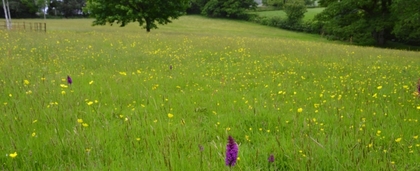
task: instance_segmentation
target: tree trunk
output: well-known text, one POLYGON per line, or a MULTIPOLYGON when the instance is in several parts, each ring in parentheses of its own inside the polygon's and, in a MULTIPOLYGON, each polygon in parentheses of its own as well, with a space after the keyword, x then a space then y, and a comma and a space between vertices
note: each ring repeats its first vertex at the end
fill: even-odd
POLYGON ((145 18, 146 24, 146 31, 149 32, 150 32, 151 26, 151 20, 149 18, 145 18))
POLYGON ((385 35, 384 37, 385 32, 384 29, 379 31, 374 31, 373 30, 372 35, 376 42, 376 44, 381 46, 385 44, 385 35))

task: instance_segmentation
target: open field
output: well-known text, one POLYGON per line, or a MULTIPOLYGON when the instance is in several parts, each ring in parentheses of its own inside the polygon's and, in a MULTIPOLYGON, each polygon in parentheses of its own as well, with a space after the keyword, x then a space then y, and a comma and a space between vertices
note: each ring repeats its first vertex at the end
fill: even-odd
POLYGON ((91 20, 47 20, 47 33, 20 32, 0 30, 0 51, 3 55, 0 59, 0 170, 229 170, 224 161, 227 138, 230 134, 239 145, 238 163, 231 170, 419 170, 420 152, 419 126, 420 100, 416 92, 416 84, 419 77, 420 52, 393 50, 335 44, 328 42, 316 35, 300 34, 240 21, 208 19, 196 16, 184 16, 170 24, 148 33, 133 23, 124 28, 106 26, 90 27, 91 20), (66 79, 68 74, 74 82, 69 86, 66 79), (271 153, 274 157, 274 163, 267 162, 271 153))
MULTIPOLYGON (((285 12, 281 10, 276 10, 274 11, 267 11, 253 12, 253 14, 258 14, 259 16, 274 17, 274 16, 278 17, 287 18, 287 16, 285 12)), ((325 9, 323 8, 307 8, 307 12, 306 12, 304 17, 303 19, 304 21, 308 21, 313 19, 315 15, 323 11, 325 9)))

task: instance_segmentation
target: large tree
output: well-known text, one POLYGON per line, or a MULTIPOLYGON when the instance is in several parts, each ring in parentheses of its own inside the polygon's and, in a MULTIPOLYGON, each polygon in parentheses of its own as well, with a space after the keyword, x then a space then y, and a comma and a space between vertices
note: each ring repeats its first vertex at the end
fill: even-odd
POLYGON ((87 0, 87 6, 85 7, 85 11, 95 18, 93 25, 104 25, 108 23, 112 24, 117 23, 122 27, 131 22, 138 22, 140 26, 144 25, 144 27, 149 33, 152 28, 157 28, 156 22, 159 24, 166 24, 171 22, 171 19, 176 19, 180 16, 184 14, 188 6, 189 0, 87 0))
POLYGON ((354 41, 359 43, 368 44, 374 43, 378 45, 383 45, 386 41, 388 39, 392 37, 391 31, 394 25, 395 19, 394 15, 392 15, 391 10, 392 0, 343 0, 337 1, 325 0, 320 2, 327 7, 325 10, 316 16, 315 20, 322 24, 325 34, 333 36, 337 39, 354 41))
POLYGON ((397 38, 407 43, 411 43, 420 44, 420 0, 408 1, 410 0, 394 0, 393 4, 392 13, 397 14, 396 16, 397 20, 394 25, 393 32, 397 38))

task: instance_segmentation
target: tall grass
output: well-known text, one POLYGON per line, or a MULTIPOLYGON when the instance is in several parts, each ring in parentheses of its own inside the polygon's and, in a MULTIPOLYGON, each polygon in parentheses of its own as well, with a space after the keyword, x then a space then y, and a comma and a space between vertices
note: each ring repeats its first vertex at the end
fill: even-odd
POLYGON ((1 31, 0 51, 4 54, 0 61, 0 124, 0 152, 4 154, 0 159, 0 169, 5 170, 229 170, 224 164, 225 150, 228 135, 234 137, 239 146, 238 162, 232 170, 419 170, 420 147, 418 115, 420 111, 420 105, 415 86, 420 73, 418 52, 359 47, 321 42, 315 38, 243 22, 208 19, 195 16, 185 16, 168 25, 148 33, 133 24, 123 28, 105 26, 101 27, 89 27, 90 20, 48 20, 48 33, 1 31), (66 75, 72 76, 73 84, 67 84, 66 75), (274 157, 274 163, 267 161, 271 153, 274 157))

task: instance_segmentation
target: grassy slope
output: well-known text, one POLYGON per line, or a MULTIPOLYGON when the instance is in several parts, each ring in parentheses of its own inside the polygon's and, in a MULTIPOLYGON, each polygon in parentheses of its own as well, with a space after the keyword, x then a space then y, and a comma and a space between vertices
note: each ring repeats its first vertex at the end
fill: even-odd
POLYGON ((275 154, 275 162, 270 165, 280 170, 417 170, 420 153, 418 114, 420 103, 413 94, 420 70, 417 66, 420 61, 418 52, 412 52, 335 44, 324 40, 315 35, 300 34, 240 21, 208 19, 196 16, 186 16, 148 34, 133 23, 124 28, 104 26, 90 27, 91 20, 47 20, 49 33, 1 33, 0 51, 5 55, 0 60, 0 103, 1 107, 0 122, 0 151, 4 154, 17 152, 18 156, 13 159, 4 155, 0 159, 0 168, 6 170, 182 170, 196 170, 199 165, 205 170, 222 170, 228 168, 224 164, 224 151, 227 135, 232 135, 240 145, 239 162, 233 169, 244 170, 261 170, 267 168, 269 154, 275 154), (72 75, 74 82, 72 86, 66 88, 66 75, 72 75), (204 151, 200 153, 198 145, 204 146, 204 151), (80 118, 87 126, 77 123, 80 118), (174 114, 173 118, 168 118, 168 113, 174 114))
MULTIPOLYGON (((287 38, 301 40, 308 40, 326 42, 326 40, 317 35, 309 34, 305 34, 263 26, 257 24, 244 21, 237 21, 218 19, 212 19, 199 16, 184 16, 177 20, 174 20, 171 24, 160 26, 158 30, 152 30, 151 33, 160 33, 193 35, 206 36, 212 36, 216 35, 221 36, 240 36, 255 37, 278 38, 287 38)), ((111 26, 99 26, 91 27, 92 20, 88 19, 48 20, 29 20, 17 19, 13 22, 22 22, 26 21, 35 22, 47 22, 47 30, 52 31, 74 31, 81 32, 92 31, 107 32, 120 31, 141 34, 146 34, 145 30, 140 28, 137 23, 131 23, 124 28, 121 28, 117 25, 111 26)))

